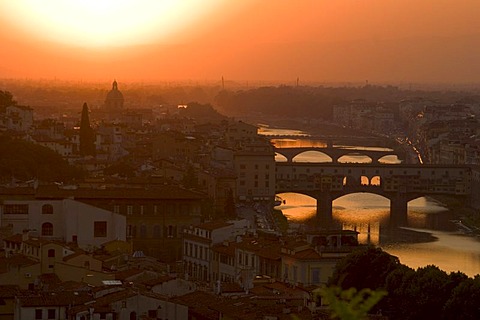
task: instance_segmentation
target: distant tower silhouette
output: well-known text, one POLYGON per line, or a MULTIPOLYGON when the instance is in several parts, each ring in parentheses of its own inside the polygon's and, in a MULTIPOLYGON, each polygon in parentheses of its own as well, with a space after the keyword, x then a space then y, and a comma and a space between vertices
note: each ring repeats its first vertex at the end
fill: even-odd
POLYGON ((112 88, 108 93, 106 97, 105 103, 105 107, 106 111, 111 112, 117 112, 122 110, 123 109, 124 99, 123 95, 118 89, 118 85, 115 79, 112 84, 112 88))
POLYGON ((84 102, 82 111, 80 127, 80 155, 85 156, 95 156, 95 134, 90 124, 89 115, 89 110, 86 102, 85 104, 84 102))

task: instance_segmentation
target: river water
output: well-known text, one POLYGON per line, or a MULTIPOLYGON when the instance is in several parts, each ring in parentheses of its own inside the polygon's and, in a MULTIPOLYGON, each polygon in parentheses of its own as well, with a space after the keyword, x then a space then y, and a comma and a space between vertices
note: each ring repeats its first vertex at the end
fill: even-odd
MULTIPOLYGON (((423 197, 410 201, 408 205, 408 228, 401 228, 389 226, 389 200, 378 195, 366 193, 356 193, 336 199, 333 203, 333 218, 337 225, 343 229, 355 230, 359 232, 359 239, 360 243, 377 245, 387 252, 398 257, 401 263, 413 268, 421 267, 433 264, 448 272, 460 271, 472 277, 480 273, 480 242, 477 238, 463 234, 452 221, 455 215, 440 203, 427 197, 423 197)), ((292 228, 302 229, 305 221, 314 216, 316 211, 316 200, 307 196, 293 193, 278 194, 286 202, 278 207, 289 220, 292 228)), ((297 133, 299 138, 289 139, 271 139, 277 147, 285 147, 326 146, 323 141, 309 140, 308 135, 300 131, 289 131, 283 128, 280 134, 288 134, 297 133)), ((300 162, 330 162, 330 157, 317 152, 307 152, 298 156, 293 160, 300 162)), ((339 159, 340 162, 369 162, 367 157, 356 155, 349 155, 339 159)), ((387 156, 381 160, 386 163, 394 163, 400 161, 394 156, 387 156)), ((276 161, 286 161, 281 156, 277 156, 276 161)), ((360 149, 370 149, 370 147, 356 146, 360 149)), ((269 135, 276 129, 268 129, 269 135)))

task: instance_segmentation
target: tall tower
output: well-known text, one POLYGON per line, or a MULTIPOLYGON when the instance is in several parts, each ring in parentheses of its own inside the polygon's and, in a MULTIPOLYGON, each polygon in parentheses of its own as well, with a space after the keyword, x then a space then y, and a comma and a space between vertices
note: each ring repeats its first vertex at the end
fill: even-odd
POLYGON ((80 155, 85 156, 95 156, 95 134, 90 124, 89 117, 89 110, 86 102, 85 104, 84 102, 82 111, 80 127, 80 155))
POLYGON ((118 85, 115 79, 112 84, 112 88, 108 93, 106 97, 105 104, 105 110, 108 112, 117 112, 122 111, 124 102, 124 98, 122 93, 118 89, 118 85))

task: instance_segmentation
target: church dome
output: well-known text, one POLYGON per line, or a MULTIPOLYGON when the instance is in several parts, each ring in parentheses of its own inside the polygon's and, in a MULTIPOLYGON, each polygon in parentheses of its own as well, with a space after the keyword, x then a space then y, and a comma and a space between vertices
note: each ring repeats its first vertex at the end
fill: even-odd
POLYGON ((124 98, 122 93, 118 89, 118 85, 116 81, 117 80, 115 80, 112 85, 112 89, 108 92, 106 97, 105 104, 106 108, 109 109, 115 110, 116 109, 121 109, 123 108, 124 98))

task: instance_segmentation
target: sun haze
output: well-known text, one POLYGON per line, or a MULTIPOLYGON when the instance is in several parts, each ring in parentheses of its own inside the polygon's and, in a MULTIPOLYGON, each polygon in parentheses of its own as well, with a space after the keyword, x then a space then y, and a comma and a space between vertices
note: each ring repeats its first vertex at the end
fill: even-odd
POLYGON ((4 19, 10 19, 12 24, 36 37, 70 45, 87 47, 136 45, 149 43, 155 41, 161 41, 183 28, 210 11, 213 7, 218 5, 218 1, 186 0, 182 1, 168 0, 159 1, 153 0, 56 0, 43 1, 31 0, 16 0, 3 3, 4 10, 4 19))
POLYGON ((13 77, 107 80, 116 77, 125 81, 196 80, 228 79, 253 81, 262 80, 294 81, 298 76, 303 81, 326 82, 330 81, 427 82, 480 82, 480 64, 477 58, 480 53, 480 0, 406 0, 402 1, 392 0, 288 0, 282 1, 162 0, 48 0, 0 0, 0 43, 0 78, 13 77))

